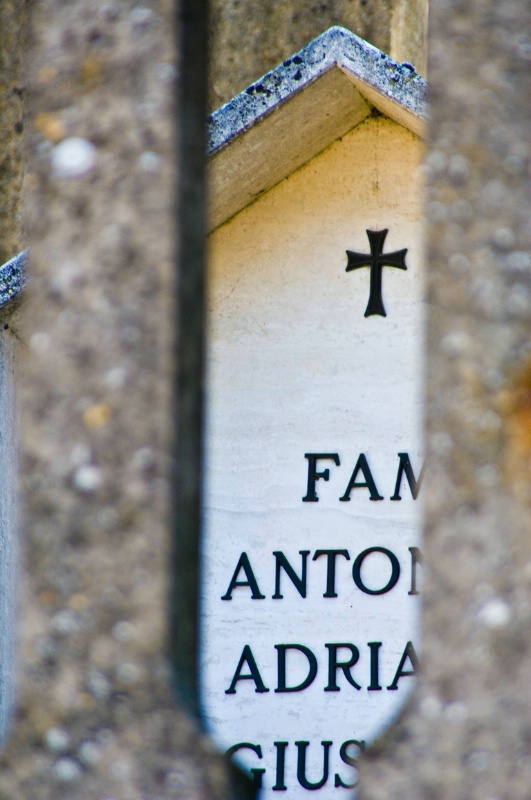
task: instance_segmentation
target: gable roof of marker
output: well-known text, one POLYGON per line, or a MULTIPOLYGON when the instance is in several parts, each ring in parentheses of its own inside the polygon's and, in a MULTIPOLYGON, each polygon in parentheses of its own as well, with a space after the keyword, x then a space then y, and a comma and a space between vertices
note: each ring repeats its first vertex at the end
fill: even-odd
POLYGON ((332 27, 228 102, 208 118, 208 151, 210 158, 210 229, 216 228, 375 112, 383 114, 421 137, 425 132, 427 83, 409 63, 400 64, 375 47, 344 28, 332 27))

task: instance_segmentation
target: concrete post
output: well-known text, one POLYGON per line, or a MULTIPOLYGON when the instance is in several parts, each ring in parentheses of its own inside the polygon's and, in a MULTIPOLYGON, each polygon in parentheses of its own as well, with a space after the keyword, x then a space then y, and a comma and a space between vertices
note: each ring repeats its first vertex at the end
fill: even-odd
POLYGON ((162 1, 143 6, 123 0, 74 3, 47 2, 32 4, 29 64, 31 95, 28 178, 31 281, 19 331, 22 347, 19 382, 24 560, 21 613, 17 621, 19 688, 18 712, 9 741, 0 758, 0 796, 13 798, 100 798, 210 800, 228 796, 223 764, 175 701, 166 658, 169 548, 170 350, 173 322, 174 161, 173 92, 176 79, 173 5, 162 1))
POLYGON ((430 474, 426 481, 427 515, 425 538, 427 577, 424 597, 423 654, 424 674, 415 704, 381 745, 372 751, 362 771, 362 800, 422 799, 467 800, 528 797, 531 780, 529 744, 531 648, 529 643, 531 562, 530 511, 531 418, 530 405, 530 233, 531 197, 529 185, 531 58, 531 12, 515 0, 435 3, 430 12, 431 145, 426 168, 429 187, 426 207, 429 229, 427 257, 429 318, 427 361, 427 437, 430 474))

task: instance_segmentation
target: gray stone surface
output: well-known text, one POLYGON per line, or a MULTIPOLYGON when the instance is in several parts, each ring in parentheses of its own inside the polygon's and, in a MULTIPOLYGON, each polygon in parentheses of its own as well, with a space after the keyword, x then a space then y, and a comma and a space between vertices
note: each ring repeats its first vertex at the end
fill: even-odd
MULTIPOLYGON (((172 79, 169 5, 161 1, 142 8, 127 2, 50 2, 34 4, 31 84, 35 103, 29 179, 33 285, 20 335, 25 343, 21 384, 26 562, 20 629, 21 700, 14 735, 0 762, 0 794, 7 798, 221 798, 224 778, 207 747, 184 717, 173 710, 164 657, 166 443, 168 432, 166 361, 170 254, 171 138, 168 86, 172 79), (71 179, 51 171, 51 153, 64 139, 77 137, 95 147, 93 168, 71 179)), ((428 161, 429 273, 428 444, 432 475, 426 479, 427 500, 424 676, 415 703, 362 766, 362 796, 374 800, 525 800, 530 786, 530 498, 531 449, 529 320, 530 286, 529 94, 530 10, 517 0, 442 1, 432 7, 432 146, 428 161)), ((226 37, 250 74, 226 98, 335 21, 309 9, 306 17, 320 24, 310 35, 292 20, 303 9, 283 3, 279 22, 264 39, 252 14, 226 37), (292 28, 303 39, 272 55, 272 42, 283 48, 292 28), (250 55, 259 49, 271 63, 256 65, 250 55), (246 25, 257 30, 255 38, 245 38, 246 25)), ((240 79, 241 69, 220 71, 220 81, 240 79)), ((17 4, 3 4, 3 13, 18 13, 17 4)), ((10 243, 2 263, 21 247, 10 243)))
POLYGON ((23 179, 22 169, 24 117, 23 101, 25 94, 25 88, 22 68, 26 38, 25 9, 17 0, 5 0, 0 5, 0 143, 0 265, 22 250, 21 190, 23 179))
POLYGON ((78 798, 211 800, 227 796, 221 761, 175 703, 165 656, 168 534, 167 506, 170 415, 168 400, 172 309, 174 146, 172 94, 176 75, 173 46, 173 4, 162 0, 141 6, 124 0, 86 2, 49 0, 31 5, 31 48, 29 79, 32 101, 28 126, 28 223, 32 279, 16 330, 22 343, 18 371, 18 400, 20 413, 24 572, 17 625, 19 697, 15 726, 0 759, 1 798, 78 798))
POLYGON ((344 26, 398 60, 412 62, 421 74, 425 74, 425 57, 427 0, 325 0, 309 3, 302 0, 291 0, 281 3, 271 0, 213 0, 211 14, 211 109, 217 108, 256 80, 257 76, 270 70, 332 25, 344 26))
POLYGON ((424 594, 423 675, 416 701, 394 730, 370 755, 362 770, 362 800, 492 800, 529 798, 531 782, 530 603, 531 573, 531 425, 530 396, 531 212, 530 169, 531 15, 529 6, 510 0, 499 3, 479 0, 473 3, 440 2, 432 4, 430 49, 431 145, 427 159, 428 275, 427 436, 430 470, 425 482, 427 515, 425 537, 427 580, 424 594))

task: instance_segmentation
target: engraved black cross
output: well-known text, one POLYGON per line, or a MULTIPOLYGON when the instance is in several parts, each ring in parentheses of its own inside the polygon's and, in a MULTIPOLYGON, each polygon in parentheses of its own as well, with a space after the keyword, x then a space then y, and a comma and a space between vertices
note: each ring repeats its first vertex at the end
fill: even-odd
POLYGON ((380 231, 366 230, 370 245, 371 254, 363 254, 347 250, 348 262, 346 272, 363 267, 370 267, 370 295, 364 316, 377 315, 386 316, 382 298, 382 269, 387 266, 407 270, 405 262, 406 249, 383 255, 383 248, 388 229, 380 231))

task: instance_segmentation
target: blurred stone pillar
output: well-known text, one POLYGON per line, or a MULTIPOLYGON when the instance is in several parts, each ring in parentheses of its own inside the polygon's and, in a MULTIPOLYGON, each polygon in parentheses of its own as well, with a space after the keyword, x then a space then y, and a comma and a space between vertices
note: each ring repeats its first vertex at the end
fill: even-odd
POLYGON ((400 62, 412 62, 423 77, 427 77, 427 37, 428 15, 428 0, 395 0, 391 11, 390 22, 390 39, 389 54, 396 60, 400 62))
POLYGON ((425 482, 427 516, 424 547, 427 576, 424 594, 423 675, 416 700, 402 719, 370 754, 362 770, 362 800, 488 800, 528 798, 531 784, 531 637, 531 192, 530 185, 531 141, 531 10, 517 0, 433 3, 430 13, 431 144, 426 166, 428 237, 427 445, 430 470, 425 482))
POLYGON ((19 692, 18 711, 7 747, 0 756, 0 796, 12 798, 78 798, 218 800, 227 796, 225 774, 219 759, 182 711, 175 708, 166 655, 167 647, 169 458, 171 453, 170 354, 173 327, 175 134, 173 92, 178 73, 174 62, 174 4, 160 0, 143 6, 126 0, 48 1, 31 3, 31 33, 28 60, 30 96, 28 147, 28 240, 31 250, 31 283, 21 315, 19 380, 24 558, 21 612, 17 620, 19 692))

